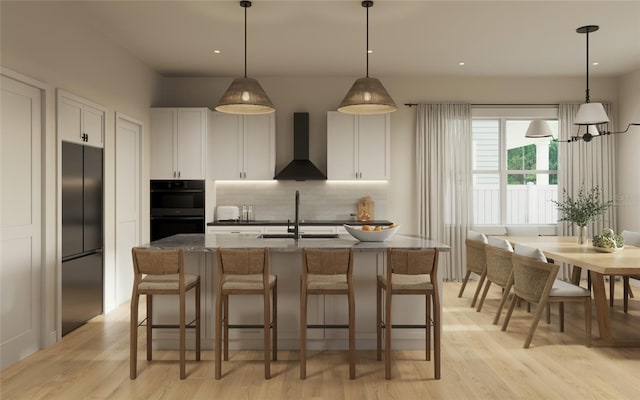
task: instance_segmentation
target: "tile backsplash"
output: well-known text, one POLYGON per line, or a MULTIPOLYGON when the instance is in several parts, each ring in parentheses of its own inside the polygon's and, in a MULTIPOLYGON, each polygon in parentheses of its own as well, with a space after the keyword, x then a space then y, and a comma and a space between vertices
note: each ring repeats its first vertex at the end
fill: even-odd
POLYGON ((235 205, 240 207, 244 204, 252 204, 255 220, 279 220, 294 219, 295 190, 300 190, 300 218, 308 220, 348 220, 352 218, 349 214, 357 214, 357 202, 364 196, 369 196, 375 204, 375 219, 387 219, 387 198, 388 182, 375 182, 305 181, 301 182, 293 181, 278 181, 228 182, 216 181, 207 185, 207 202, 215 201, 215 205, 235 205))

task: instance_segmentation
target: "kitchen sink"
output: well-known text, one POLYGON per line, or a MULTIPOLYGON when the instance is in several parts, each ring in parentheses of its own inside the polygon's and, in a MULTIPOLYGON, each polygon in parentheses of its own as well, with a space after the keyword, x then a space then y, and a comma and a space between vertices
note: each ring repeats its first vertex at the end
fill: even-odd
MULTIPOLYGON (((335 239, 340 236, 337 234, 301 234, 300 237, 302 239, 335 239)), ((258 235, 258 238, 267 239, 271 239, 288 238, 293 239, 294 235, 291 233, 284 233, 280 234, 262 234, 258 235)))

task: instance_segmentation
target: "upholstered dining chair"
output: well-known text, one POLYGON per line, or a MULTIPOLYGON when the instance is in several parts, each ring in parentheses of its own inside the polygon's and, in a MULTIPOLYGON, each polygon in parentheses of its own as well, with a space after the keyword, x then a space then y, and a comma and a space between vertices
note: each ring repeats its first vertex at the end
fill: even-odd
POLYGON ((485 247, 486 257, 486 277, 485 286, 477 307, 477 311, 480 312, 482 308, 490 287, 492 283, 502 288, 502 297, 492 324, 497 324, 500 318, 501 312, 508 297, 513 283, 512 272, 512 259, 513 249, 510 243, 504 239, 490 236, 485 247))
POLYGON ((484 247, 487 242, 487 238, 484 234, 474 231, 468 231, 465 243, 466 253, 466 272, 459 292, 457 296, 461 298, 472 273, 479 275, 479 281, 471 303, 471 307, 475 306, 478 297, 485 279, 486 273, 486 257, 484 247))
POLYGON ((161 250, 157 249, 139 248, 134 247, 132 251, 134 274, 134 281, 131 302, 130 325, 130 379, 136 379, 137 373, 137 354, 138 328, 141 324, 138 320, 139 297, 146 294, 146 340, 147 360, 152 361, 152 328, 179 328, 180 379, 185 379, 185 344, 186 328, 195 328, 195 342, 196 360, 199 361, 201 357, 200 346, 200 279, 198 275, 186 274, 184 266, 184 252, 182 248, 161 250), (179 303, 179 325, 153 326, 153 299, 154 295, 177 295, 179 303), (186 292, 195 288, 195 319, 190 324, 186 324, 186 292))
POLYGON ((382 349, 382 342, 381 337, 384 329, 384 343, 385 379, 391 379, 391 341, 392 328, 415 328, 419 327, 425 329, 425 359, 430 362, 431 354, 431 330, 433 326, 434 375, 435 379, 440 379, 441 375, 440 335, 441 329, 440 302, 437 277, 438 263, 438 249, 411 250, 389 248, 387 252, 386 272, 377 277, 377 324, 377 359, 381 361, 382 349), (393 295, 418 295, 425 296, 425 326, 418 326, 392 325, 392 299, 393 295), (384 298, 384 319, 382 311, 382 302, 384 298), (431 317, 433 305, 433 318, 431 317))
POLYGON ((270 359, 277 360, 277 276, 270 274, 270 260, 268 248, 250 249, 229 249, 217 248, 216 310, 215 323, 215 379, 220 379, 222 375, 222 357, 225 361, 229 360, 228 346, 229 328, 262 328, 264 337, 264 379, 270 379, 270 359), (255 326, 237 326, 230 324, 229 305, 229 297, 235 295, 258 295, 263 297, 263 324, 255 326), (270 291, 272 296, 271 302, 269 295, 270 291))
POLYGON ((556 279, 559 268, 556 264, 547 263, 543 254, 539 249, 521 245, 517 245, 513 257, 513 287, 514 295, 502 326, 502 331, 506 331, 511 317, 517 302, 520 299, 537 304, 529 332, 525 340, 524 348, 529 348, 534 334, 545 307, 548 303, 555 302, 560 304, 560 331, 564 331, 564 302, 579 302, 584 303, 586 339, 586 346, 591 347, 591 295, 589 291, 578 286, 556 279))
POLYGON ((317 325, 309 326, 307 322, 307 300, 309 295, 346 295, 348 304, 348 318, 349 344, 349 376, 351 380, 356 378, 355 313, 355 296, 353 278, 353 248, 327 249, 314 249, 304 248, 302 254, 302 268, 300 294, 300 379, 305 379, 307 359, 306 355, 307 345, 307 328, 346 328, 341 325, 317 325))

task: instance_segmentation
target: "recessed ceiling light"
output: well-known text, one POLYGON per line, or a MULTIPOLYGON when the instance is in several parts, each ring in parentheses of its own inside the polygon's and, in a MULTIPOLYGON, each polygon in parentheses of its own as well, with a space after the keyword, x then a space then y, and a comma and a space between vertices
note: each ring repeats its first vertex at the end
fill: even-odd
POLYGON ((593 62, 592 65, 595 66, 599 65, 599 62, 593 62))
POLYGON ((464 66, 465 64, 465 62, 459 62, 458 65, 460 66, 464 66))
POLYGON ((222 52, 219 50, 214 50, 213 52, 216 54, 220 54, 222 52))

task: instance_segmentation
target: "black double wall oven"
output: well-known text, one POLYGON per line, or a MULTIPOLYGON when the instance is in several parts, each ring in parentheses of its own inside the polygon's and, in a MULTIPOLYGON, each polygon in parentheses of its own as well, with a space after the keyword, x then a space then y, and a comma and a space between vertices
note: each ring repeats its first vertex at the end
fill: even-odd
POLYGON ((151 242, 179 233, 205 233, 205 180, 150 180, 150 199, 151 203, 150 212, 150 230, 151 242))

